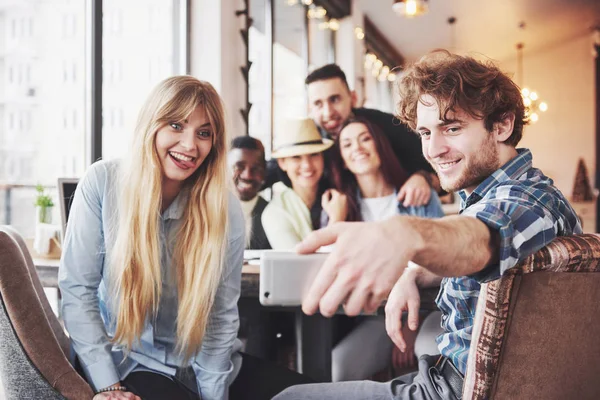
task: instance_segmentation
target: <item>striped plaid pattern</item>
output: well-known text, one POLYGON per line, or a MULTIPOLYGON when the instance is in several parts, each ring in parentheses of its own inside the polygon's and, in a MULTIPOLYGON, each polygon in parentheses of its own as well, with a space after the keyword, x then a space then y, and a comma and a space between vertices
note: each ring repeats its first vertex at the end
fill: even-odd
POLYGON ((560 191, 553 186, 553 181, 537 169, 532 167, 532 155, 528 149, 518 149, 518 155, 486 179, 468 196, 461 191, 461 215, 475 217, 499 233, 500 239, 499 257, 498 262, 488 266, 483 270, 469 277, 444 278, 436 303, 442 312, 442 326, 446 332, 437 338, 438 346, 442 355, 449 357, 461 372, 465 373, 472 336, 474 318, 480 291, 480 283, 498 279, 509 269, 549 243, 556 237, 581 233, 582 229, 575 212, 560 191))

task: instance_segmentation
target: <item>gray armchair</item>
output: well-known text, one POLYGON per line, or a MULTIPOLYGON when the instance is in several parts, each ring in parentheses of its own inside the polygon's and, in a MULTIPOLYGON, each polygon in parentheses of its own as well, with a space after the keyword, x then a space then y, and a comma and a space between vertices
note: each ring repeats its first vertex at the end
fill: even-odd
POLYGON ((6 400, 45 399, 91 400, 94 395, 92 389, 70 364, 67 357, 69 350, 69 342, 58 320, 52 311, 44 293, 31 258, 20 235, 10 227, 0 225, 0 373, 6 400))

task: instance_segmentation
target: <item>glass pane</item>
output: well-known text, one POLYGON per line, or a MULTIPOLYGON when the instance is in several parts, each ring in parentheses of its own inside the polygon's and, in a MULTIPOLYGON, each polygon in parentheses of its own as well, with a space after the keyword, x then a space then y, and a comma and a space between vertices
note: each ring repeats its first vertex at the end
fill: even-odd
POLYGON ((274 38, 273 53, 274 61, 273 74, 274 81, 273 96, 274 130, 275 138, 281 131, 281 127, 288 118, 305 118, 307 114, 306 92, 304 82, 307 72, 307 40, 305 7, 298 3, 294 5, 289 5, 287 0, 274 0, 274 38))
POLYGON ((109 159, 123 156, 128 151, 139 110, 151 90, 159 81, 170 76, 183 73, 177 66, 177 53, 175 33, 179 31, 178 13, 176 8, 180 2, 176 0, 104 0, 103 39, 103 159, 109 159))
POLYGON ((328 23, 325 19, 311 18, 308 24, 310 55, 309 53, 310 69, 312 70, 335 61, 334 57, 333 32, 329 27, 328 23))
POLYGON ((253 0, 249 2, 251 8, 250 13, 253 23, 249 30, 249 59, 252 63, 249 73, 249 100, 252 105, 249 115, 249 135, 262 141, 265 148, 267 158, 270 158, 271 148, 271 136, 270 128, 271 108, 270 99, 271 95, 270 78, 270 41, 266 34, 265 14, 266 0, 253 0))
POLYGON ((46 185, 54 200, 53 223, 60 224, 59 210, 55 188, 58 177, 73 177, 82 175, 86 164, 86 133, 85 72, 86 2, 71 0, 5 0, 0 3, 0 223, 11 224, 26 237, 32 237, 34 233, 35 219, 34 201, 36 184, 46 185))

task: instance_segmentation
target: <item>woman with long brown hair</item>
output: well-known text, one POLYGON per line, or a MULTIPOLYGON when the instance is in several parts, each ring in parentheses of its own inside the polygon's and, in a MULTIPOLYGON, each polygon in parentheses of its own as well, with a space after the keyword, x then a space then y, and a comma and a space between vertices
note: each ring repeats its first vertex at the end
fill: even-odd
MULTIPOLYGON (((407 179, 408 175, 391 149, 388 139, 378 127, 363 118, 354 118, 346 122, 336 140, 331 152, 331 168, 334 187, 323 195, 322 206, 326 213, 344 221, 380 221, 399 214, 435 218, 444 216, 438 195, 432 190, 429 202, 423 206, 406 206, 397 200, 397 192, 407 179)), ((407 352, 399 352, 385 332, 385 318, 369 317, 360 319, 358 325, 334 348, 332 361, 334 381, 365 379, 385 368, 391 358, 397 368, 411 365, 414 361, 413 353, 414 346, 410 347, 407 352)), ((431 350, 436 351, 435 342, 431 340, 431 350)), ((406 332, 406 336, 411 336, 412 332, 406 332)), ((412 334, 413 340, 417 334, 412 334)))

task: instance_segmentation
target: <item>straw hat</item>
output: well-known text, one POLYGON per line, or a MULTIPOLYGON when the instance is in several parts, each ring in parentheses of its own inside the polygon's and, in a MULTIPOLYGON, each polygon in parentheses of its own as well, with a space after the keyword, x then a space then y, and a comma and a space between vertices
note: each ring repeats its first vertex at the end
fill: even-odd
POLYGON ((333 145, 333 141, 329 139, 321 137, 316 125, 312 119, 294 119, 285 121, 280 127, 279 133, 276 134, 275 139, 276 144, 275 149, 271 156, 274 158, 280 158, 289 157, 322 152, 326 150, 333 145))

